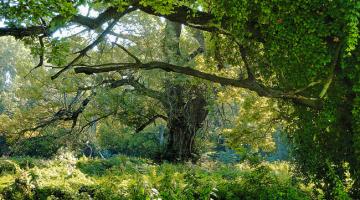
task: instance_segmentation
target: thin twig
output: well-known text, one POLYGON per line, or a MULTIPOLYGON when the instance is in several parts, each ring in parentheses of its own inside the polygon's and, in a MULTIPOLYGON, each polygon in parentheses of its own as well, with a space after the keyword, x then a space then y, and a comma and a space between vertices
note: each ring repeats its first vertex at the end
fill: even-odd
POLYGON ((38 37, 40 45, 40 52, 39 59, 39 63, 27 73, 24 77, 25 79, 30 73, 31 75, 32 71, 40 67, 44 64, 44 56, 45 48, 44 44, 43 39, 45 36, 46 35, 43 35, 38 37))
POLYGON ((113 19, 112 23, 103 31, 95 41, 79 52, 79 55, 75 58, 66 66, 50 78, 53 80, 57 78, 59 76, 64 72, 68 70, 79 60, 83 57, 86 56, 88 51, 92 49, 100 43, 104 38, 113 28, 117 23, 120 18, 126 14, 136 9, 134 8, 130 8, 128 9, 120 15, 113 19))
POLYGON ((119 18, 115 18, 112 23, 108 26, 106 30, 100 34, 100 35, 95 41, 79 52, 79 55, 76 57, 66 66, 50 78, 53 80, 57 78, 61 74, 66 71, 70 69, 75 63, 87 54, 87 52, 93 48, 101 42, 109 31, 114 27, 117 22, 119 18))
POLYGON ((140 64, 141 63, 140 59, 130 52, 123 46, 117 43, 112 43, 115 45, 119 47, 124 51, 131 57, 137 62, 135 63, 139 63, 140 64))
POLYGON ((89 122, 80 128, 82 129, 79 130, 79 134, 80 133, 87 127, 92 125, 96 122, 106 118, 117 113, 116 111, 114 112, 112 112, 100 117, 93 120, 89 122))

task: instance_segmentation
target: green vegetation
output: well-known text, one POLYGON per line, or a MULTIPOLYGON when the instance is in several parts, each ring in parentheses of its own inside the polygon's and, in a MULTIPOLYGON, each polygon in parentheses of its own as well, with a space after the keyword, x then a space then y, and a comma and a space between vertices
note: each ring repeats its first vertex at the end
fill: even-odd
POLYGON ((0 157, 0 193, 4 199, 247 199, 360 199, 360 0, 101 0, 0 0, 0 157))
POLYGON ((247 164, 226 165, 214 162, 204 162, 200 165, 186 164, 156 164, 149 160, 120 156, 109 159, 89 159, 84 157, 77 160, 70 152, 47 161, 33 160, 30 162, 42 164, 20 169, 16 163, 22 164, 18 159, 13 161, 2 159, 1 161, 13 162, 19 169, 14 175, 1 176, 1 189, 0 198, 9 199, 109 199, 227 199, 310 199, 311 192, 296 180, 292 180, 292 171, 290 166, 287 162, 269 163, 262 163, 257 166, 251 166, 247 164))

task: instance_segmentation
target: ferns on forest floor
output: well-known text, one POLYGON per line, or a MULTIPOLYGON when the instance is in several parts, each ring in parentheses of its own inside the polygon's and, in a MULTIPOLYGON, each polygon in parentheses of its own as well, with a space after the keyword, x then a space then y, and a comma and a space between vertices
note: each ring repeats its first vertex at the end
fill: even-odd
MULTIPOLYGON (((310 193, 300 189, 300 184, 292 178, 290 165, 284 162, 272 163, 262 163, 256 167, 249 164, 226 165, 209 161, 198 164, 187 163, 183 164, 172 164, 168 163, 156 164, 150 160, 120 156, 107 159, 93 159, 83 158, 77 159, 69 155, 58 157, 52 160, 45 161, 30 159, 27 163, 39 163, 34 165, 23 167, 14 174, 8 174, 0 176, 0 198, 11 199, 84 199, 240 199, 302 199, 310 198, 310 193)), ((11 159, 18 166, 24 166, 23 159, 11 159)))

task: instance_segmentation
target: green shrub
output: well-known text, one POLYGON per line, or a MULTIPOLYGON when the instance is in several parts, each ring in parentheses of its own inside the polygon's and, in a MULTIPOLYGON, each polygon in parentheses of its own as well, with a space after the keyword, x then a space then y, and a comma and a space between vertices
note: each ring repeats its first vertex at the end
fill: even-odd
POLYGON ((23 172, 15 179, 14 183, 9 186, 4 188, 2 192, 1 190, 0 197, 2 197, 3 199, 10 200, 22 200, 33 199, 33 195, 32 190, 33 186, 30 182, 30 179, 27 172, 23 172))
MULTIPOLYGON (((4 135, 0 135, 0 156, 7 154, 9 150, 9 146, 7 142, 6 137, 4 135)), ((1 108, 1 102, 0 104, 0 110, 1 108)))
POLYGON ((61 188, 51 187, 44 187, 40 188, 36 188, 34 192, 34 195, 35 199, 48 199, 48 198, 52 199, 71 200, 75 199, 75 196, 69 192, 61 188))
POLYGON ((101 149, 106 149, 114 153, 119 154, 119 153, 128 155, 129 156, 135 156, 155 159, 159 157, 163 150, 163 145, 159 145, 159 134, 157 128, 153 128, 153 129, 147 132, 144 131, 134 134, 133 130, 127 127, 117 127, 120 129, 114 129, 113 127, 109 127, 105 125, 99 126, 99 134, 98 139, 101 149))
POLYGON ((14 162, 10 160, 0 159, 0 175, 9 174, 16 174, 20 169, 18 165, 14 162))
POLYGON ((300 190, 298 185, 292 183, 290 176, 286 179, 282 178, 272 170, 271 170, 269 166, 264 165, 260 165, 251 170, 244 173, 240 176, 235 179, 227 181, 222 181, 218 186, 218 190, 217 194, 219 199, 275 199, 309 199, 307 194, 303 191, 300 190))
POLYGON ((11 155, 14 156, 27 156, 43 158, 50 158, 57 153, 57 152, 63 145, 58 140, 59 135, 48 134, 50 135, 45 135, 33 137, 32 138, 24 139, 23 140, 19 142, 19 144, 12 146, 11 151, 11 155))
POLYGON ((21 169, 28 169, 36 167, 34 166, 41 167, 41 166, 45 167, 45 161, 40 159, 36 159, 32 157, 28 156, 24 156, 20 157, 12 157, 11 160, 17 164, 21 169))
POLYGON ((111 163, 98 159, 94 159, 96 160, 84 161, 79 161, 76 166, 84 173, 93 176, 101 176, 105 174, 107 169, 109 169, 114 165, 111 165, 111 163))

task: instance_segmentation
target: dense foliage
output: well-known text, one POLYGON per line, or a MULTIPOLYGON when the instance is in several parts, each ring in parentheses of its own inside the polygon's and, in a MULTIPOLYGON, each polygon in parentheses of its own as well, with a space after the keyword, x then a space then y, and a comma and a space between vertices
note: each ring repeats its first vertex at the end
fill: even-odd
MULTIPOLYGON (((312 185, 315 191, 327 199, 360 198, 360 2, 355 0, 267 0, 263 1, 251 0, 119 0, 115 1, 101 0, 56 1, 52 0, 6 0, 0 2, 0 18, 3 25, 0 30, 0 47, 0 97, 0 153, 4 155, 52 157, 60 147, 65 146, 78 152, 103 157, 105 153, 124 153, 174 162, 196 161, 221 140, 252 164, 261 163, 261 155, 277 148, 272 136, 276 132, 282 132, 291 142, 292 160, 299 177, 304 176, 303 184, 312 185)), ((224 180, 200 170, 191 175, 191 170, 167 168, 165 164, 158 168, 164 179, 150 183, 159 186, 160 197, 166 198, 209 198, 215 193, 220 199, 246 196, 256 198, 303 198, 301 191, 290 182, 281 183, 263 167, 256 167, 239 181, 224 180), (184 185, 171 185, 172 176, 178 177, 184 185), (259 185, 243 191, 244 184, 259 185), (185 186, 194 184, 194 192, 185 186), (218 192, 212 191, 216 184, 218 192), (169 175, 165 170, 173 170, 169 175)), ((43 195, 49 190, 33 191, 29 183, 17 178, 15 183, 6 189, 4 195, 12 195, 15 190, 24 191, 14 195, 43 195)), ((150 189, 136 184, 146 184, 139 174, 131 178, 130 195, 145 195, 133 198, 148 198, 150 189)), ((94 160, 95 174, 100 175, 114 164, 94 160)), ((105 192, 110 188, 92 188, 94 194, 105 192)), ((3 165, 11 171, 18 170, 7 161, 3 165)), ((78 168, 92 171, 92 164, 88 167, 80 163, 78 168)), ((71 194, 55 192, 64 195, 81 195, 78 189, 71 194)), ((31 179, 31 173, 24 178, 31 179)))
POLYGON ((0 198, 11 199, 107 199, 225 199, 311 199, 309 188, 305 188, 298 182, 291 179, 291 169, 288 163, 265 163, 253 168, 247 164, 235 165, 227 165, 211 162, 205 162, 200 166, 189 164, 180 164, 174 165, 166 163, 159 165, 155 164, 148 160, 120 156, 105 160, 91 160, 84 158, 77 160, 67 153, 54 160, 48 161, 35 160, 30 158, 25 158, 14 160, 0 160, 0 168, 2 172, 7 171, 9 175, 1 176, 0 187, 0 198))

